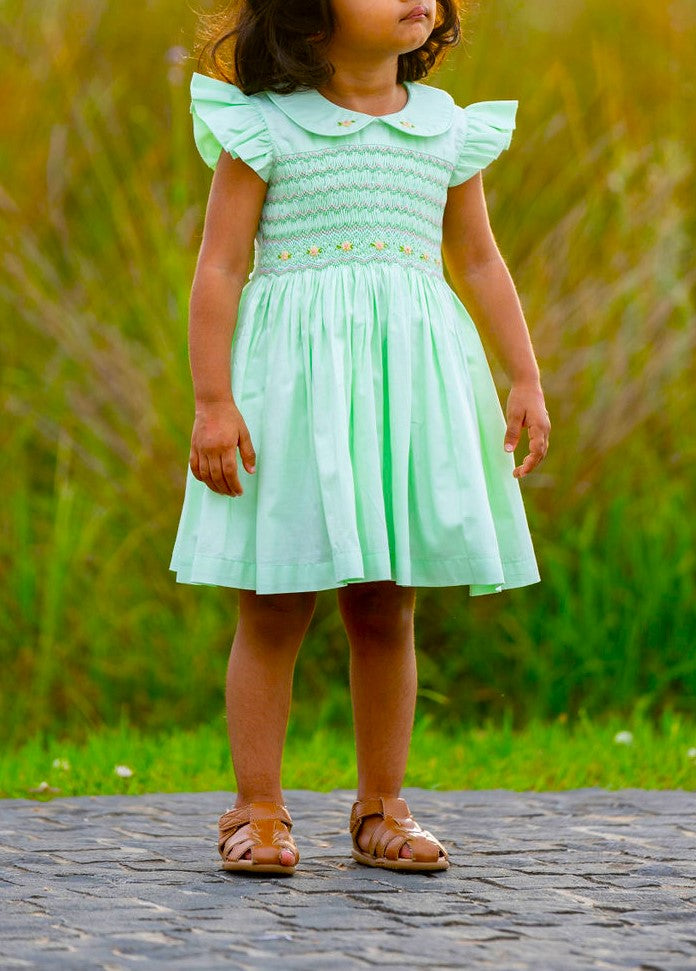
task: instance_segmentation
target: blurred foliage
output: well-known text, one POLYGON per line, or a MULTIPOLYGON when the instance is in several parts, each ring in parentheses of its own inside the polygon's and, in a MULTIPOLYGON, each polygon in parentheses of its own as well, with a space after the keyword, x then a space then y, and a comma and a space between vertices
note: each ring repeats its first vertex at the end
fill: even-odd
MULTIPOLYGON (((480 789, 501 788, 525 791, 559 790, 591 786, 619 789, 630 787, 696 790, 695 722, 667 709, 657 718, 648 718, 637 710, 628 716, 590 717, 581 707, 572 723, 562 715, 552 720, 531 719, 520 732, 514 729, 508 712, 494 724, 458 725, 452 733, 442 733, 429 712, 415 719, 404 786, 434 789, 480 789)), ((61 738, 51 732, 38 732, 14 749, 0 748, 0 798, 30 798, 40 802, 56 797, 115 794, 133 795, 151 792, 239 791, 230 758, 225 722, 219 716, 185 731, 174 725, 156 732, 138 729, 125 719, 114 725, 96 728, 79 744, 71 736, 61 738)), ((283 755, 282 782, 284 790, 308 789, 320 791, 357 787, 356 757, 350 732, 317 722, 311 734, 291 720, 283 755)))
MULTIPOLYGON (((81 735, 124 718, 146 729, 194 726, 224 708, 224 670, 235 625, 236 595, 231 589, 177 585, 168 565, 183 494, 193 412, 186 332, 188 300, 210 178, 192 143, 188 90, 196 9, 156 0, 125 6, 100 0, 5 0, 0 87, 6 136, 0 147, 0 217, 5 238, 0 285, 2 313, 3 500, 0 524, 0 661, 2 665, 2 738, 18 742, 49 726, 81 735)), ((516 722, 586 712, 696 710, 695 539, 694 342, 693 71, 696 13, 686 0, 659 5, 573 0, 552 8, 542 0, 496 0, 470 12, 462 43, 429 81, 450 90, 460 104, 503 97, 520 100, 512 147, 484 175, 491 223, 518 288, 536 351, 552 425, 549 454, 522 486, 543 582, 471 600, 466 587, 418 590, 419 709, 446 726, 511 716, 516 722)), ((333 591, 323 591, 296 670, 293 714, 298 725, 346 724, 350 718, 347 645, 333 591)), ((503 404, 507 380, 486 345, 503 404)))

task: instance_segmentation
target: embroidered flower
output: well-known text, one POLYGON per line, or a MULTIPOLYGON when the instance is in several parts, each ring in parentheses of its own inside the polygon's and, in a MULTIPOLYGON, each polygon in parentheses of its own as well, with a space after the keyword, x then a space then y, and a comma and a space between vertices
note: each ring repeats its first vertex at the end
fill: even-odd
POLYGON ((336 248, 344 251, 348 251, 353 249, 353 244, 349 241, 345 241, 340 244, 337 244, 336 248))
POLYGON ((387 248, 388 244, 381 240, 377 240, 369 244, 379 250, 383 250, 383 249, 387 248))
POLYGON ((338 125, 344 127, 348 127, 353 124, 354 124, 355 120, 353 119, 345 119, 347 120, 342 120, 337 122, 338 125))
POLYGON ((429 258, 429 254, 425 253, 421 253, 420 258, 420 259, 424 261, 428 261, 430 257, 429 258))
POLYGON ((400 251, 404 252, 406 254, 410 256, 413 251, 412 247, 409 245, 403 246, 405 245, 401 245, 400 247, 400 251))
POLYGON ((402 120, 400 123, 404 126, 409 128, 413 128, 415 127, 414 123, 411 122, 407 120, 402 120))
POLYGON ((278 258, 284 261, 285 261, 290 258, 292 254, 286 250, 282 250, 279 255, 278 258))
POLYGON ((322 251, 321 247, 314 245, 306 250, 309 255, 314 256, 318 255, 322 251))
POLYGON ((434 261, 437 266, 441 266, 441 262, 440 258, 436 257, 434 257, 434 261))

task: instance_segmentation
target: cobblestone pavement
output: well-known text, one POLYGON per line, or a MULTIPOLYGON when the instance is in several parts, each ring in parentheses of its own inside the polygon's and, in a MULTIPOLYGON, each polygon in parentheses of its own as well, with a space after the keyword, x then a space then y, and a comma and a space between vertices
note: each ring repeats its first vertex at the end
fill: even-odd
POLYGON ((229 791, 0 801, 0 967, 119 971, 150 968, 306 971, 382 967, 393 969, 605 969, 696 969, 696 794, 688 791, 578 789, 555 793, 505 790, 435 791, 405 787, 402 791, 416 819, 442 841, 450 853, 450 869, 438 873, 412 874, 365 867, 351 860, 348 819, 354 791, 284 790, 301 858, 294 876, 242 875, 221 870, 216 846, 218 817, 235 799, 229 791))

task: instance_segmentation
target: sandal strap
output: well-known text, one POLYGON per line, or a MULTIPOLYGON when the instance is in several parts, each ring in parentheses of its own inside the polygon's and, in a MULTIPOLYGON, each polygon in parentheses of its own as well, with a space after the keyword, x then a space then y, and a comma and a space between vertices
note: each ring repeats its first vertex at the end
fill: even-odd
POLYGON ((390 797, 375 796, 355 801, 351 811, 350 830, 354 835, 365 816, 377 814, 390 818, 397 822, 406 821, 412 818, 406 800, 400 797, 390 797))
POLYGON ((221 815, 220 820, 231 825, 239 825, 253 820, 280 819, 291 828, 293 821, 285 805, 270 801, 255 801, 238 808, 231 808, 221 815))
POLYGON ((226 860, 232 852, 236 861, 250 848, 253 862, 275 862, 281 849, 286 848, 291 850, 299 861, 299 854, 295 843, 289 832, 293 824, 292 818, 284 805, 268 801, 257 801, 236 809, 229 809, 219 817, 218 851, 226 860), (251 829, 245 834, 240 834, 236 841, 232 838, 245 823, 251 823, 251 829))

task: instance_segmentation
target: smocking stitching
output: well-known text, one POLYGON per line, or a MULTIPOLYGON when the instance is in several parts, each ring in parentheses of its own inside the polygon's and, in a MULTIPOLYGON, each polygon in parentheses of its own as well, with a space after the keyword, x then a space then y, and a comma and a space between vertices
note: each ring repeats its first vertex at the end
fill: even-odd
POLYGON ((357 154, 361 152, 369 154, 404 156, 422 161, 426 160, 435 167, 441 169, 445 172, 451 172, 453 164, 428 153, 418 152, 414 150, 377 143, 355 145, 336 148, 322 148, 284 155, 278 159, 278 167, 313 156, 317 156, 326 159, 336 157, 340 160, 348 154, 357 154))
POLYGON ((342 231, 348 231, 354 235, 358 233, 378 236, 391 235, 396 238, 404 234, 418 241, 424 241, 427 245, 439 248, 440 240, 433 237, 429 237, 398 226, 389 226, 381 224, 373 226, 348 222, 341 222, 324 229, 316 228, 311 230, 293 234, 283 234, 279 237, 266 235, 262 230, 259 234, 259 241, 263 243, 277 243, 279 239, 285 241, 306 239, 310 236, 326 236, 330 234, 336 235, 342 231))
MULTIPOLYGON (((321 213, 333 213, 337 211, 335 206, 327 206, 295 211, 274 215, 264 212, 262 219, 264 227, 269 224, 281 224, 305 219, 321 213)), ((419 222, 425 220, 437 230, 441 228, 442 218, 435 219, 424 212, 413 208, 395 205, 371 203, 371 210, 385 212, 399 212, 409 216, 413 216, 419 222)), ((356 225, 365 226, 361 223, 332 224, 331 229, 338 228, 342 225, 356 225)))
MULTIPOLYGON (((359 191, 377 192, 382 195, 389 192, 396 194, 396 190, 392 186, 372 185, 359 186, 353 182, 349 183, 335 183, 325 188, 309 186, 305 189, 292 193, 268 192, 266 199, 266 204, 271 205, 282 202, 287 202, 315 195, 328 195, 343 191, 359 191)), ((408 196, 420 199, 434 206, 440 206, 443 200, 439 197, 435 197, 410 186, 408 196)), ((377 167, 373 170, 382 171, 386 174, 393 174, 388 169, 377 167)), ((409 175, 414 174, 408 170, 400 170, 409 175)), ((289 180, 282 181, 296 181, 295 179, 289 180)), ((365 170, 361 168, 361 172, 365 170)))

